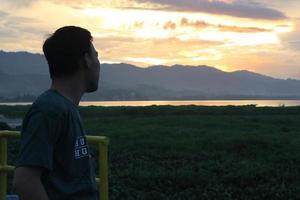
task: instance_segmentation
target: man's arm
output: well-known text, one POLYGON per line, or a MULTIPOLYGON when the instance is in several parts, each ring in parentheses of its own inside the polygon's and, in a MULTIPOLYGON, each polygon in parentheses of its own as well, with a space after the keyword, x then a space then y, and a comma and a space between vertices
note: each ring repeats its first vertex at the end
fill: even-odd
POLYGON ((42 168, 30 167, 17 167, 15 171, 13 185, 18 195, 20 200, 48 200, 48 197, 40 178, 43 170, 42 168))

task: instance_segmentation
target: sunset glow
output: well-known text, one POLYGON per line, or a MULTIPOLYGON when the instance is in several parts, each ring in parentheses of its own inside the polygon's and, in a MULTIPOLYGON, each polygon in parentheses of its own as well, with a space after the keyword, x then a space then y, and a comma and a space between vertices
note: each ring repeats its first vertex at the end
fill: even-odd
POLYGON ((72 1, 45 0, 20 2, 5 0, 0 6, 0 35, 1 49, 5 51, 26 51, 42 53, 41 48, 44 39, 57 28, 67 25, 76 25, 89 29, 94 37, 94 43, 101 55, 101 62, 106 61, 110 63, 123 62, 145 67, 152 65, 171 65, 175 64, 192 65, 210 65, 225 71, 248 70, 280 78, 295 78, 300 79, 299 52, 299 16, 296 11, 295 7, 300 7, 300 3, 291 0, 285 1, 284 5, 279 1, 265 0, 255 5, 254 1, 224 0, 220 1, 202 0, 172 1, 149 0, 145 1, 134 0, 92 1, 82 1, 78 0, 72 1))

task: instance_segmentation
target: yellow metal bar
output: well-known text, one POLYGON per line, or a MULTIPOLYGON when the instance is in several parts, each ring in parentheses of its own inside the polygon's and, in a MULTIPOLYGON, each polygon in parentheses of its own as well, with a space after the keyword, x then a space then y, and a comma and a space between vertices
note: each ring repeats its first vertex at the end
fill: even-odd
MULTIPOLYGON (((109 199, 108 190, 108 149, 109 139, 105 136, 86 136, 87 138, 88 143, 96 145, 98 145, 99 151, 99 160, 98 158, 99 166, 99 179, 97 176, 96 180, 99 186, 100 196, 100 200, 107 200, 109 199)), ((20 137, 20 133, 17 131, 13 131, 3 130, 5 131, 0 131, 0 200, 5 199, 6 194, 7 190, 7 173, 14 171, 15 167, 13 166, 7 165, 7 138, 13 137, 12 138, 20 137)))
POLYGON ((96 145, 100 143, 100 144, 104 143, 102 144, 108 144, 109 140, 106 136, 92 136, 88 135, 90 136, 86 136, 88 143, 96 145))
POLYGON ((86 136, 87 138, 88 143, 94 144, 98 144, 99 160, 98 158, 99 174, 99 179, 96 178, 99 188, 99 199, 102 200, 107 200, 109 199, 108 190, 108 156, 107 156, 109 140, 106 136, 86 136))
POLYGON ((14 166, 7 165, 5 166, 0 166, 0 173, 1 171, 4 172, 8 172, 6 173, 10 172, 13 172, 15 168, 14 166))
MULTIPOLYGON (((7 164, 7 142, 6 138, 2 137, 1 139, 0 137, 0 167, 2 168, 6 166, 7 164)), ((6 194, 7 190, 7 172, 0 170, 0 200, 5 199, 6 194)))
POLYGON ((106 143, 100 143, 99 145, 99 167, 100 187, 100 199, 103 200, 108 200, 109 196, 108 195, 108 164, 107 160, 108 154, 108 139, 106 143), (103 159, 100 160, 100 157, 101 158, 103 159))
POLYGON ((18 131, 14 131, 4 130, 2 131, 0 131, 0 138, 4 138, 15 137, 20 137, 20 133, 18 131))
POLYGON ((5 199, 6 194, 7 190, 7 173, 12 171, 14 170, 14 166, 8 166, 7 163, 7 138, 12 137, 19 137, 20 135, 21 134, 15 131, 3 130, 4 131, 0 131, 0 200, 5 199))

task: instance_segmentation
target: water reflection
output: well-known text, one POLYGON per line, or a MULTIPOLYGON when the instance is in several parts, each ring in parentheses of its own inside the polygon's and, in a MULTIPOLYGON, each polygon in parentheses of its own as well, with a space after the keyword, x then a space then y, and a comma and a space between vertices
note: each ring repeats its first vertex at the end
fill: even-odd
POLYGON ((230 105, 234 106, 247 105, 255 105, 259 107, 270 106, 274 107, 285 106, 300 106, 300 100, 194 100, 192 101, 90 101, 80 102, 80 106, 141 106, 162 105, 171 105, 175 106, 186 105, 212 106, 226 106, 230 105))
MULTIPOLYGON (((140 106, 163 105, 171 105, 175 106, 186 105, 191 105, 212 106, 226 106, 231 105, 235 106, 246 105, 255 105, 259 107, 269 106, 273 107, 286 106, 300 106, 300 100, 194 100, 190 101, 81 101, 79 105, 82 106, 140 106)), ((11 102, 7 103, 0 103, 0 105, 30 105, 33 103, 29 102, 11 102)))

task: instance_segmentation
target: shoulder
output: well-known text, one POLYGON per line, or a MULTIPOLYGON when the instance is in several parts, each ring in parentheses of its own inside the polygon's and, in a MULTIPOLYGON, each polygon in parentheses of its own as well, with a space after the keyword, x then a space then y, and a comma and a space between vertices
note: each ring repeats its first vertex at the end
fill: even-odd
POLYGON ((52 91, 48 90, 46 90, 34 101, 31 108, 31 112, 39 112, 43 114, 45 116, 58 119, 65 119, 69 112, 69 106, 61 96, 52 91))

